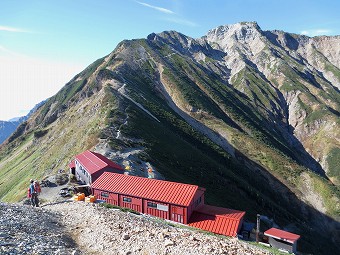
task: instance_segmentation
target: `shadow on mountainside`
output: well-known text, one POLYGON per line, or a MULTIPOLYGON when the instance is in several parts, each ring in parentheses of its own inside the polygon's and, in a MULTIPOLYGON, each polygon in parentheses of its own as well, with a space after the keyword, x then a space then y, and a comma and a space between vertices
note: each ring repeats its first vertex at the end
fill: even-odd
MULTIPOLYGON (((319 162, 316 161, 306 150, 301 142, 294 134, 294 127, 289 124, 289 111, 288 104, 281 91, 270 82, 262 72, 258 69, 257 65, 249 60, 244 61, 255 70, 262 80, 271 86, 271 88, 275 90, 277 98, 276 103, 281 107, 284 112, 284 116, 283 117, 278 109, 277 113, 280 118, 275 118, 275 125, 271 122, 266 123, 266 125, 263 125, 266 130, 268 130, 268 134, 269 138, 272 135, 277 139, 284 142, 289 147, 293 147, 293 150, 284 148, 283 152, 290 156, 295 160, 301 165, 317 173, 324 178, 328 179, 325 172, 319 162), (278 136, 275 132, 271 132, 272 128, 280 132, 278 136), (285 118, 285 122, 281 121, 285 118)), ((241 104, 243 102, 237 102, 241 104)))
MULTIPOLYGON (((268 198, 268 194, 263 194, 255 198, 257 203, 259 206, 257 213, 264 214, 279 224, 281 228, 287 228, 287 230, 301 235, 301 238, 298 242, 299 251, 304 253, 319 254, 336 254, 337 245, 340 241, 340 222, 315 209, 315 208, 304 202, 294 193, 292 189, 285 185, 284 182, 279 180, 260 165, 251 160, 241 153, 237 151, 236 154, 237 160, 242 163, 250 166, 248 169, 252 171, 253 176, 258 176, 262 179, 263 185, 267 185, 271 186, 272 191, 276 195, 269 197, 274 200, 272 202, 277 203, 279 208, 271 207, 266 200, 268 198)), ((256 222, 256 215, 252 214, 251 221, 256 222)))
POLYGON ((125 133, 144 140, 144 144, 147 145, 147 154, 153 156, 148 159, 158 170, 168 180, 194 184, 206 188, 206 200, 208 204, 247 211, 246 217, 254 222, 258 213, 262 214, 274 219, 281 227, 295 224, 294 232, 303 236, 299 242, 299 251, 320 254, 331 254, 337 248, 336 243, 340 241, 340 225, 337 221, 318 211, 298 198, 294 193, 299 194, 300 190, 287 186, 284 179, 279 180, 262 166, 251 160, 246 156, 234 148, 235 158, 226 157, 219 149, 206 144, 185 132, 165 118, 160 112, 153 112, 161 122, 154 122, 139 109, 132 105, 128 109, 130 124, 125 133))

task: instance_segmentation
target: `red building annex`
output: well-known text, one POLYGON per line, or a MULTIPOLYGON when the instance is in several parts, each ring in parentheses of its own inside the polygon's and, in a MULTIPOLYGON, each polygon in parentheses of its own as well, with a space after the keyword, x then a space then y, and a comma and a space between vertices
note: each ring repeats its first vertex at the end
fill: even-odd
POLYGON ((88 150, 84 152, 75 156, 75 159, 69 165, 71 169, 74 168, 74 173, 77 180, 85 184, 90 184, 94 182, 102 173, 107 172, 111 172, 123 174, 125 170, 120 166, 99 153, 96 153, 88 150))
POLYGON ((132 209, 139 212, 186 224, 194 209, 200 207, 204 202, 204 189, 194 185, 185 184, 133 176, 104 172, 91 186, 93 193, 96 197, 111 204, 132 209))
POLYGON ((195 185, 186 184, 126 175, 105 172, 93 182, 91 186, 92 192, 97 198, 105 201, 108 203, 122 207, 129 208, 139 212, 185 224, 222 235, 234 236, 238 233, 242 225, 243 219, 245 212, 233 210, 225 208, 210 206, 204 204, 204 195, 205 189, 195 185))
POLYGON ((243 218, 246 212, 224 208, 207 205, 203 205, 203 206, 194 211, 189 221, 189 226, 190 226, 202 229, 218 234, 235 237, 240 231, 242 226, 243 218))

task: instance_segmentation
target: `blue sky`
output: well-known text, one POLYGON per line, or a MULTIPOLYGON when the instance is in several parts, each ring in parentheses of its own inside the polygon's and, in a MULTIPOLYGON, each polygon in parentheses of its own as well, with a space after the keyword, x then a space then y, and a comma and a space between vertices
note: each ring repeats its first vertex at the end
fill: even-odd
POLYGON ((109 54, 119 42, 125 39, 142 38, 153 32, 157 33, 167 30, 175 30, 189 36, 197 38, 206 34, 208 30, 224 24, 231 24, 243 21, 256 21, 263 30, 271 30, 276 29, 310 36, 321 35, 340 35, 340 1, 334 0, 317 1, 313 0, 288 0, 284 1, 274 0, 138 0, 1 0, 0 5, 0 120, 6 120, 13 117, 24 115, 37 103, 53 95, 68 81, 88 65, 97 59, 109 54))

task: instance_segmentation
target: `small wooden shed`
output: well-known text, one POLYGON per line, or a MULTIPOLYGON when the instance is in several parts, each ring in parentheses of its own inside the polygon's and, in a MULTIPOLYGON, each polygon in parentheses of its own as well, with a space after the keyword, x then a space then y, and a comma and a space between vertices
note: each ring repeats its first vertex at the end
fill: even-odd
POLYGON ((75 155, 74 164, 71 165, 75 167, 75 175, 78 181, 88 185, 94 182, 102 173, 106 172, 110 172, 124 174, 124 169, 120 166, 99 153, 96 153, 88 150, 76 156, 75 155))
POLYGON ((292 253, 296 253, 297 249, 297 241, 300 237, 300 235, 299 235, 282 230, 275 228, 271 228, 264 232, 264 235, 268 237, 269 239, 269 244, 273 247, 287 251, 292 253))
POLYGON ((204 204, 204 193, 205 189, 195 185, 186 184, 160 180, 146 178, 134 176, 124 175, 105 172, 95 181, 91 184, 92 192, 97 198, 105 201, 108 203, 119 206, 132 209, 136 211, 181 223, 187 224, 190 217, 194 210, 198 208, 204 204))

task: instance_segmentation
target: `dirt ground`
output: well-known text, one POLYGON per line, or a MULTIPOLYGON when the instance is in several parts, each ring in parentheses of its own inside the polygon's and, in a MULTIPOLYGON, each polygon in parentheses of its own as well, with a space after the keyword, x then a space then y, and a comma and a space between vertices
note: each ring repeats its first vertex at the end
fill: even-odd
POLYGON ((69 174, 62 174, 62 176, 58 175, 52 175, 45 178, 42 182, 41 192, 39 195, 40 203, 43 204, 59 201, 62 201, 66 199, 70 199, 72 197, 70 196, 66 197, 62 197, 59 195, 60 191, 64 188, 68 188, 73 187, 78 185, 74 182, 70 182, 68 175, 69 174), (48 186, 43 186, 43 182, 48 183, 48 186))

